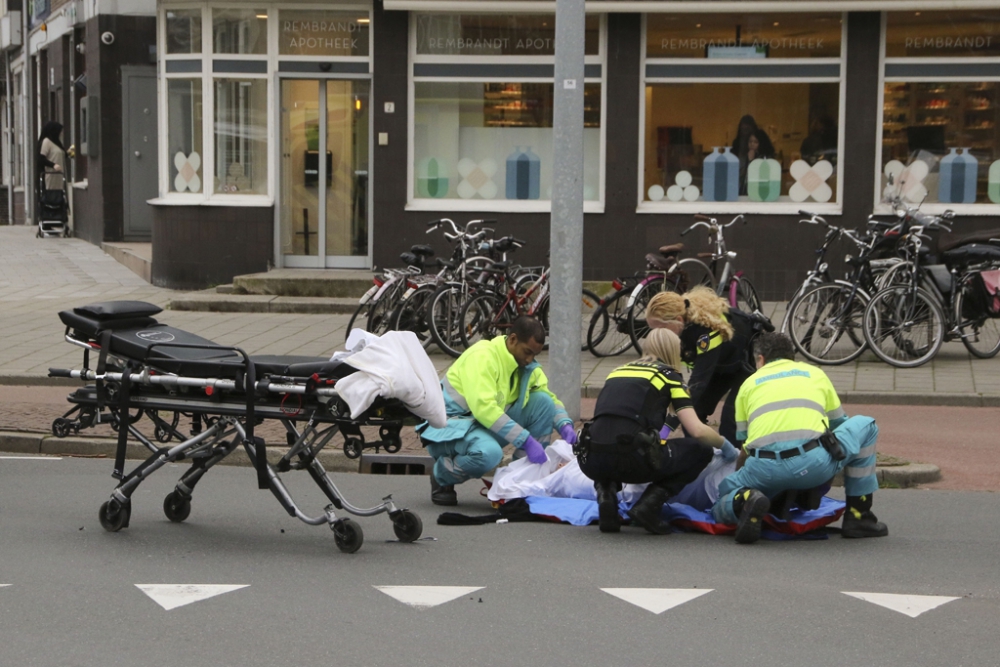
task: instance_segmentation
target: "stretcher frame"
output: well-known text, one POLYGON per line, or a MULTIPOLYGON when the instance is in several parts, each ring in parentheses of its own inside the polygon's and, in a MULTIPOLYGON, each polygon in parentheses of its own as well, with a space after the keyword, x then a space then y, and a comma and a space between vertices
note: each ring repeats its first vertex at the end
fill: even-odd
MULTIPOLYGON (((80 339, 68 325, 64 340, 84 349, 83 369, 49 369, 49 377, 71 378, 96 383, 73 391, 67 400, 75 406, 53 423, 53 433, 60 437, 107 422, 119 435, 113 476, 120 481, 98 513, 103 528, 113 533, 129 526, 132 496, 140 483, 165 465, 187 459, 192 462, 164 501, 164 514, 173 522, 183 522, 190 514, 193 489, 207 471, 234 452, 241 444, 258 475, 258 487, 269 489, 289 515, 309 525, 329 524, 339 550, 352 554, 363 545, 363 532, 358 522, 336 516, 338 509, 363 518, 387 512, 397 538, 404 543, 419 539, 423 526, 417 513, 396 506, 390 494, 374 507, 362 508, 347 502, 318 459, 319 452, 339 433, 345 434, 345 451, 352 440, 360 438, 357 455, 365 445, 360 426, 379 426, 380 440, 368 446, 384 446, 389 451, 399 451, 402 423, 417 419, 397 401, 379 401, 356 419, 351 419, 349 407, 339 397, 333 378, 269 376, 257 381, 254 360, 241 349, 227 346, 157 343, 149 348, 183 348, 235 354, 241 359, 236 379, 175 374, 141 360, 128 359, 110 351, 110 335, 80 339), (330 502, 319 515, 308 515, 296 504, 278 473, 305 469, 330 502), (264 439, 254 436, 254 425, 267 419, 278 419, 286 431, 288 450, 275 465, 268 462, 264 439), (151 455, 126 474, 124 468, 128 435, 150 450, 151 455), (135 427, 144 415, 155 424, 154 439, 167 446, 159 446, 135 427), (192 417, 191 434, 184 434, 178 429, 180 414, 192 417), (89 369, 90 351, 100 352, 97 370, 89 369), (285 400, 294 396, 298 400, 294 414, 285 405, 285 400), (161 412, 172 412, 174 416, 169 422, 161 417, 161 412)), ((216 365, 218 360, 184 360, 184 365, 216 365)))

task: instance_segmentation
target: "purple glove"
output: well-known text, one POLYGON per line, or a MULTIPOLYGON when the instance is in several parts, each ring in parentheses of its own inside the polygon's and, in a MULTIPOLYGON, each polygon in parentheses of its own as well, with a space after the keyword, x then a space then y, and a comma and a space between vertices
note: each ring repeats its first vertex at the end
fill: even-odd
POLYGON ((539 464, 546 462, 548 459, 543 446, 539 442, 529 435, 522 447, 527 456, 528 460, 532 463, 539 464))
POLYGON ((567 442, 568 444, 573 445, 577 444, 578 440, 573 424, 569 423, 564 423, 558 430, 563 440, 567 442))
POLYGON ((664 440, 668 439, 672 431, 671 427, 665 423, 659 432, 659 436, 660 440, 664 440))

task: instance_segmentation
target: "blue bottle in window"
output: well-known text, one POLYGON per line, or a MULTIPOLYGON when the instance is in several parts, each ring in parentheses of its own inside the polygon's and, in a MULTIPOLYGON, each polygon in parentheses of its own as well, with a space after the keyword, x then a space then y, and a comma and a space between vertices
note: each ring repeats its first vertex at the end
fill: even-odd
POLYGON ((515 146, 515 151, 508 156, 506 163, 506 199, 535 200, 539 199, 540 193, 540 158, 531 151, 530 147, 523 148, 515 146))
MULTIPOLYGON (((944 203, 954 203, 955 190, 954 186, 956 179, 956 162, 959 156, 956 148, 950 148, 948 154, 941 159, 939 166, 939 185, 938 201, 944 203)), ((961 182, 961 174, 964 170, 964 163, 958 163, 959 176, 958 181, 961 182)))
POLYGON ((978 178, 978 171, 979 165, 978 161, 971 151, 971 148, 965 148, 960 156, 966 164, 963 197, 961 203, 975 203, 978 178))
POLYGON ((712 151, 705 159, 703 163, 703 181, 704 201, 734 201, 738 200, 739 184, 739 159, 732 154, 729 147, 724 147, 722 153, 718 153, 718 147, 713 147, 712 151))

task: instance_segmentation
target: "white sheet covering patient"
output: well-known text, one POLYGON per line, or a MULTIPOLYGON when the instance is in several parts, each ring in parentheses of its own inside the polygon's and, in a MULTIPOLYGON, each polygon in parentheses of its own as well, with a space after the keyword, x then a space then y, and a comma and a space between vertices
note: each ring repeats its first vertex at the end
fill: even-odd
MULTIPOLYGON (((546 450, 549 460, 542 464, 531 464, 523 458, 497 470, 487 498, 493 501, 534 496, 596 500, 596 493, 593 481, 583 474, 569 444, 562 440, 556 440, 546 450)), ((676 496, 670 498, 669 502, 681 503, 702 510, 709 510, 718 498, 718 486, 722 479, 735 471, 735 462, 725 462, 720 451, 716 450, 712 460, 695 481, 689 484, 676 496)), ((628 505, 634 504, 648 485, 630 485, 623 486, 618 498, 628 505)))

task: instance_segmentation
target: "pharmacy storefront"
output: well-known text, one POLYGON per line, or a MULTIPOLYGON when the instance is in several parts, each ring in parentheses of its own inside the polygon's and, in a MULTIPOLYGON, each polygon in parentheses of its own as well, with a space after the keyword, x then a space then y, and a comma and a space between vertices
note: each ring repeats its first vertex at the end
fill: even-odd
MULTIPOLYGON (((518 261, 543 263, 547 249, 553 158, 554 4, 444 0, 385 0, 374 5, 276 2, 256 5, 163 3, 159 8, 161 194, 154 202, 154 282, 171 287, 200 287, 271 266, 313 268, 391 266, 410 244, 430 241, 445 255, 448 244, 424 234, 426 220, 495 218, 497 231, 530 239, 518 261)), ((882 211, 889 177, 907 182, 906 199, 930 212, 954 208, 968 229, 1000 224, 1000 11, 976 2, 906 2, 906 11, 892 11, 895 1, 837 4, 807 2, 589 2, 585 33, 584 117, 584 278, 607 279, 642 269, 644 253, 677 240, 693 214, 746 215, 749 223, 726 238, 766 300, 784 298, 809 267, 818 231, 796 223, 801 209, 823 214, 831 223, 858 226, 872 211, 882 211)), ((692 253, 707 249, 689 235, 692 253)))

